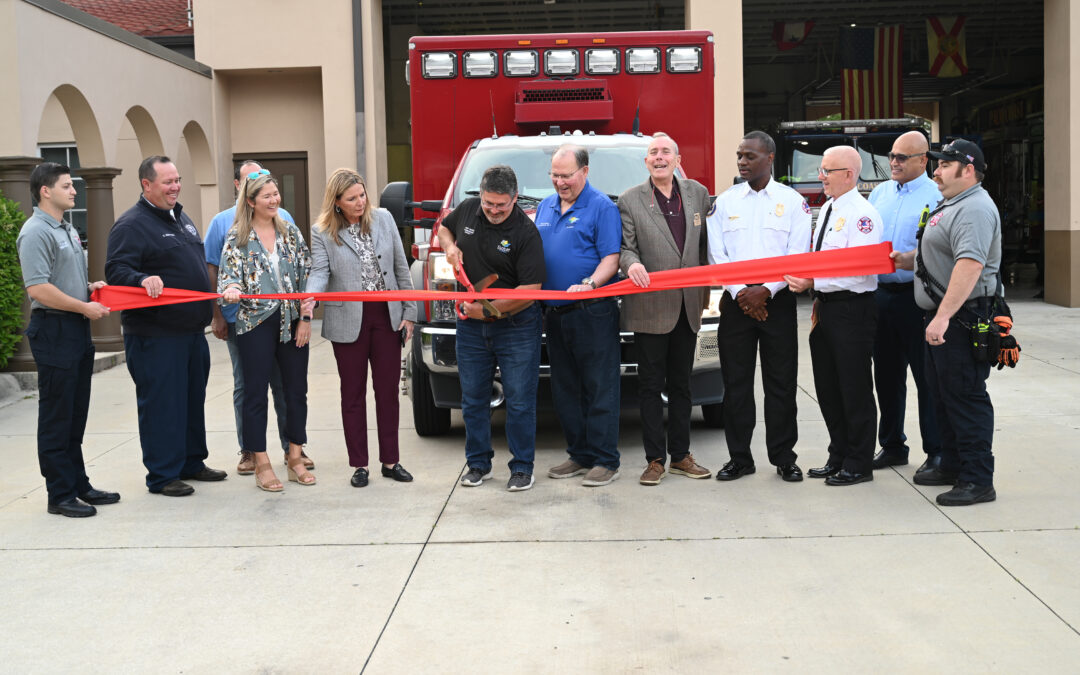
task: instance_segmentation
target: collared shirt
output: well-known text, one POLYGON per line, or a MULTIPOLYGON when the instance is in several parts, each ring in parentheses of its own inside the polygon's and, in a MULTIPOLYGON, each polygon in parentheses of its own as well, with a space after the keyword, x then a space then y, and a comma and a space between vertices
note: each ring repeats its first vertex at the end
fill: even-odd
MULTIPOLYGON (((999 210, 980 182, 963 192, 941 203, 930 216, 922 237, 922 257, 926 268, 941 285, 947 287, 956 261, 962 259, 972 259, 983 265, 979 279, 969 294, 968 299, 992 296, 996 293, 1001 262, 1001 228, 999 210)), ((938 304, 928 296, 920 280, 915 281, 915 298, 919 308, 933 310, 938 304)), ((941 291, 935 287, 934 291, 940 301, 941 291)))
POLYGON ((686 223, 684 213, 684 204, 676 181, 673 177, 672 182, 672 192, 670 197, 665 196, 662 191, 653 185, 653 197, 661 213, 668 225, 680 253, 684 250, 686 235, 686 223))
MULTIPOLYGON (((204 241, 205 259, 208 264, 220 267, 221 255, 226 236, 235 222, 236 204, 219 213, 212 219, 206 232, 204 241)), ((230 304, 221 306, 221 311, 227 323, 235 323, 239 305, 230 304)), ((294 218, 283 208, 279 208, 278 213, 287 223, 295 223, 294 218)), ((216 284, 216 279, 211 281, 216 284)))
MULTIPOLYGON (((816 246, 822 225, 826 227, 820 250, 830 250, 881 243, 881 215, 854 187, 850 191, 836 198, 828 200, 821 208, 813 237, 816 246), (825 224, 825 217, 830 218, 825 224)), ((877 287, 877 275, 867 275, 865 276, 819 278, 815 279, 814 287, 815 291, 826 293, 846 290, 857 293, 874 291, 877 287)))
MULTIPOLYGON (((618 208, 610 198, 586 182, 581 192, 565 213, 561 213, 561 201, 558 193, 550 195, 539 204, 535 217, 535 223, 543 242, 547 278, 542 289, 563 291, 592 274, 603 257, 621 252, 622 226, 618 208)), ((570 300, 543 302, 553 306, 569 304, 570 300)), ((608 283, 615 281, 614 276, 608 283)))
MULTIPOLYGON (((924 214, 934 210, 942 198, 937 184, 924 173, 902 185, 894 180, 880 184, 873 190, 868 199, 881 215, 883 223, 881 241, 891 241, 895 251, 905 252, 913 250, 917 244, 918 225, 924 214)), ((905 283, 913 280, 913 271, 897 269, 894 273, 877 275, 880 283, 905 283)))
MULTIPOLYGON (((32 215, 22 226, 16 242, 25 287, 48 283, 57 287, 60 291, 73 298, 85 302, 89 299, 87 265, 79 236, 70 224, 57 220, 38 207, 34 207, 32 215)), ((48 308, 33 298, 30 305, 35 309, 48 308)))
MULTIPOLYGON (((276 264, 257 235, 253 231, 245 245, 238 244, 236 230, 230 231, 223 248, 218 280, 218 293, 231 285, 238 285, 242 294, 300 293, 304 291, 311 264, 309 249, 296 225, 289 223, 285 235, 277 234, 274 249, 277 256, 276 264)), ((293 321, 300 318, 300 301, 242 299, 239 303, 235 332, 243 334, 255 328, 281 307, 279 338, 282 343, 292 340, 291 326, 293 321)))
MULTIPOLYGON (((710 264, 719 264, 808 252, 810 245, 811 216, 808 204, 796 190, 770 179, 762 190, 756 192, 747 181, 733 186, 718 197, 707 219, 710 264)), ((784 281, 765 283, 772 296, 787 285, 784 281)), ((733 284, 725 287, 733 298, 747 286, 743 284, 733 284)))
POLYGON ((490 223, 484 214, 479 197, 472 197, 465 200, 443 219, 441 225, 454 234, 456 246, 461 250, 466 273, 471 282, 477 282, 493 273, 499 275, 490 288, 514 288, 521 285, 542 284, 546 279, 544 262, 543 243, 535 225, 517 204, 503 222, 497 225, 490 223))

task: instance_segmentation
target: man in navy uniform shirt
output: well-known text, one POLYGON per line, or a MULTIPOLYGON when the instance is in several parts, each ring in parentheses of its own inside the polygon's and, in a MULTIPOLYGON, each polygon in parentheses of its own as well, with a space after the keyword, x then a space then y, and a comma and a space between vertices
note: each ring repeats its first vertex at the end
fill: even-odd
MULTIPOLYGON (((550 358, 552 397, 566 438, 568 460, 548 470, 548 477, 559 479, 585 474, 582 485, 593 487, 607 485, 618 478, 620 461, 617 445, 620 405, 620 377, 619 310, 615 297, 582 300, 545 301, 548 353, 550 358)), ((580 146, 562 145, 552 156, 550 174, 556 192, 540 202, 534 219, 543 241, 547 277, 544 290, 589 291, 610 282, 618 270, 622 233, 621 215, 611 199, 588 183, 588 152, 580 146)))

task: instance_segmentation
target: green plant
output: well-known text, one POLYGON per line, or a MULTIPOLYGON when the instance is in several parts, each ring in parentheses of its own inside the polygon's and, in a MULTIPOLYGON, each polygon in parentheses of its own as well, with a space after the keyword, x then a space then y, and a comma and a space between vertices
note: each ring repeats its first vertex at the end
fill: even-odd
POLYGON ((22 225, 28 217, 21 211, 18 203, 6 198, 0 192, 0 368, 4 367, 15 350, 21 338, 23 326, 22 305, 24 294, 20 264, 17 255, 16 240, 22 225))

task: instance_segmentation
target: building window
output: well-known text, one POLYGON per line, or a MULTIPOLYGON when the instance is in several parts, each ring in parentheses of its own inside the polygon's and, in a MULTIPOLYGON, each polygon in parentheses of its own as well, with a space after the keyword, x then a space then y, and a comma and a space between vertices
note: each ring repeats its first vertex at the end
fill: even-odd
POLYGON ((72 171, 72 179, 77 192, 75 203, 75 207, 67 211, 65 215, 68 220, 75 228, 79 235, 85 250, 87 243, 87 198, 85 181, 78 176, 79 162, 77 147, 72 144, 44 144, 39 146, 39 154, 44 161, 62 164, 70 167, 72 171))

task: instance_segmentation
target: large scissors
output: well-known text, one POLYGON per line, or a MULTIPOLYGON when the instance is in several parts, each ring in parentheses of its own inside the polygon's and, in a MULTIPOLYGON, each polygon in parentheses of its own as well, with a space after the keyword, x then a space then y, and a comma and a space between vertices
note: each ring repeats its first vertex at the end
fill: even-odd
MULTIPOLYGON (((474 285, 466 275, 463 264, 460 263, 455 269, 455 276, 458 282, 462 284, 468 291, 473 292, 483 291, 498 279, 498 275, 493 273, 485 277, 474 285)), ((504 314, 498 310, 490 300, 481 298, 477 300, 490 312, 492 318, 501 318, 504 314)), ((465 320, 469 318, 462 309, 462 307, 465 301, 456 301, 455 308, 457 314, 460 319, 465 320)))

